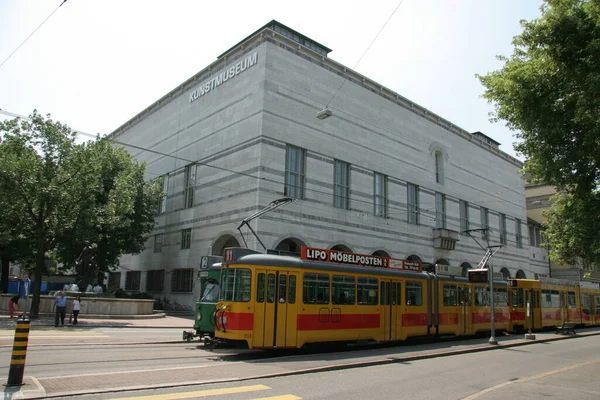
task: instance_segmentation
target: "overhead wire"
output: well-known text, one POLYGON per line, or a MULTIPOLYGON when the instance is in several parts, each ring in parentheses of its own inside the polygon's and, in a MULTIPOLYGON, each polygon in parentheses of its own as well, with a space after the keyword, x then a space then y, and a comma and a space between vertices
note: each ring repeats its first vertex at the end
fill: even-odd
POLYGON ((0 65, 0 68, 23 46, 46 22, 54 15, 63 4, 67 2, 67 0, 63 0, 59 6, 37 27, 29 36, 27 36, 25 40, 11 53, 9 55, 0 65))

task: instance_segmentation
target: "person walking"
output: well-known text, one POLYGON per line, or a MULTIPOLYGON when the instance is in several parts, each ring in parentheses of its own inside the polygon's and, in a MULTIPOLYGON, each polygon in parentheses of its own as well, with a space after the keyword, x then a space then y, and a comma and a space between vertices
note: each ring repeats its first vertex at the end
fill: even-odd
POLYGON ((81 297, 78 295, 75 300, 73 300, 72 310, 73 316, 73 325, 77 325, 78 323, 78 316, 80 311, 81 303, 81 297))
POLYGON ((20 297, 20 295, 16 295, 10 299, 9 302, 9 312, 10 318, 13 318, 14 316, 15 310, 18 310, 18 304, 20 297))
POLYGON ((60 295, 55 298, 55 321, 54 326, 58 328, 59 318, 60 316, 61 325, 64 326, 64 321, 66 313, 66 309, 67 299, 64 292, 62 291, 58 294, 60 295))

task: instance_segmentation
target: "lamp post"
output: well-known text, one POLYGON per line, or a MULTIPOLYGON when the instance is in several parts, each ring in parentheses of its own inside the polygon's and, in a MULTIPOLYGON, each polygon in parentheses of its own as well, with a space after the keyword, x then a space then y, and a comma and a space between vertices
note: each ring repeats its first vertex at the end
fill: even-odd
POLYGON ((498 343, 495 336, 495 299, 493 285, 494 280, 493 267, 492 265, 488 265, 488 269, 490 286, 490 294, 491 316, 491 336, 487 343, 493 345, 497 345, 498 343))

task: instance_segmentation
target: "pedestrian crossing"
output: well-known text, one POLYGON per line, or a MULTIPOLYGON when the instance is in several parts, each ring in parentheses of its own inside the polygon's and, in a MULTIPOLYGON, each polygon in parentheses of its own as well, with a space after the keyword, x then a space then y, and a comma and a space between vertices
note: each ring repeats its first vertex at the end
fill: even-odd
POLYGON ((255 397, 256 393, 253 392, 258 392, 271 390, 271 387, 264 385, 251 385, 245 386, 215 389, 210 389, 195 391, 146 396, 141 396, 110 399, 113 400, 168 400, 189 399, 202 398, 211 396, 230 395, 248 393, 253 395, 248 399, 257 400, 302 400, 302 398, 291 394, 280 395, 265 397, 255 397))

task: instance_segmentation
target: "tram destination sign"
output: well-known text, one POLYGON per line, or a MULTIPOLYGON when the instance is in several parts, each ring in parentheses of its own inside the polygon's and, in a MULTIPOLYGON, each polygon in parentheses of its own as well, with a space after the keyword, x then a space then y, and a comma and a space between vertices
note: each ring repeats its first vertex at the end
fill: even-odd
POLYGON ((417 261, 404 260, 381 256, 352 253, 323 249, 302 246, 301 251, 301 256, 302 260, 344 264, 365 266, 366 267, 399 269, 420 272, 422 269, 421 263, 417 261))

